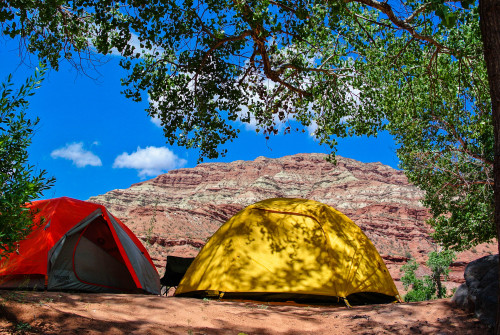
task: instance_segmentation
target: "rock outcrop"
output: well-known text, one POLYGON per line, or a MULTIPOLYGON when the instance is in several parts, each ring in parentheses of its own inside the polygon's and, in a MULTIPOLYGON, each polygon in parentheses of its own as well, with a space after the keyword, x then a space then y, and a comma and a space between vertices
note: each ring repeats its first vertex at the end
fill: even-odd
MULTIPOLYGON (((430 235, 432 230, 425 222, 431 215, 420 203, 423 193, 418 188, 409 184, 403 172, 379 163, 363 163, 347 158, 337 157, 337 166, 327 162, 324 154, 298 154, 275 159, 259 157, 252 161, 236 161, 229 163, 205 163, 192 168, 174 170, 150 180, 135 184, 124 190, 116 190, 88 199, 106 206, 144 240, 158 267, 164 266, 166 256, 171 254, 194 256, 207 239, 230 217, 248 205, 267 198, 280 197, 308 198, 327 204, 343 212, 362 228, 375 245, 384 259, 393 277, 398 280, 400 276, 399 268, 412 256, 422 263, 426 254, 434 248, 430 235)), ((490 253, 495 249, 486 245, 475 249, 476 253, 469 252, 459 255, 451 274, 452 287, 463 282, 463 269, 468 260, 490 253)))
POLYGON ((467 266, 464 273, 465 282, 457 290, 452 299, 453 302, 465 309, 473 313, 484 323, 491 327, 494 327, 496 318, 498 290, 498 273, 499 255, 489 255, 471 262, 467 266))

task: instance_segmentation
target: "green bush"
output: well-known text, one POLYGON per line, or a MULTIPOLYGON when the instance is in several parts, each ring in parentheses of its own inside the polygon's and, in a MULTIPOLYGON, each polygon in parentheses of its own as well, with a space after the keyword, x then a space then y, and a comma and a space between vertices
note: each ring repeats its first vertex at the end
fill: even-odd
POLYGON ((1 85, 0 90, 0 259, 16 249, 17 243, 30 233, 32 225, 32 214, 24 205, 42 195, 43 191, 51 187, 54 183, 54 178, 47 178, 45 170, 36 170, 34 166, 28 164, 28 150, 38 119, 32 121, 26 117, 25 111, 28 105, 27 97, 32 96, 35 89, 39 87, 45 72, 45 67, 42 67, 36 71, 34 76, 27 79, 25 84, 16 91, 12 90, 12 78, 9 74, 7 82, 1 85))
POLYGON ((439 252, 434 251, 429 254, 426 264, 432 272, 431 275, 426 275, 419 277, 415 274, 419 267, 419 265, 415 259, 411 259, 406 264, 402 266, 401 270, 404 274, 401 279, 405 289, 411 288, 404 297, 405 302, 416 301, 422 301, 446 297, 446 289, 442 284, 441 277, 442 275, 444 280, 448 280, 449 271, 449 267, 456 257, 454 252, 450 250, 444 250, 439 252))

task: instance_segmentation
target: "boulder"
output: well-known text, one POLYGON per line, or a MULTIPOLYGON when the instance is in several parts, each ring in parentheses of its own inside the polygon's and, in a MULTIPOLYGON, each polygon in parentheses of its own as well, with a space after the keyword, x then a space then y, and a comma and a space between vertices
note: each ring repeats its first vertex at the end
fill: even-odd
POLYGON ((465 279, 465 283, 458 288, 453 297, 452 301, 461 307, 472 312, 484 323, 494 328, 495 323, 497 306, 498 286, 498 271, 499 255, 490 255, 478 259, 469 263, 465 269, 464 275, 465 279))
POLYGON ((466 310, 469 310, 468 301, 468 288, 466 283, 462 283, 457 289, 451 300, 454 303, 466 310))

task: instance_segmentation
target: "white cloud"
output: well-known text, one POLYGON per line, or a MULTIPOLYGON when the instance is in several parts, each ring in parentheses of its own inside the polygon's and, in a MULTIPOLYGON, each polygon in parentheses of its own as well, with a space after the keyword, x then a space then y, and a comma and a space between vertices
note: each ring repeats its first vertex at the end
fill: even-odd
MULTIPOLYGON (((239 119, 237 122, 244 125, 244 129, 248 131, 255 131, 258 127, 256 117, 251 112, 248 116, 249 108, 245 105, 239 105, 241 110, 238 114, 239 119), (241 120, 250 118, 248 122, 244 122, 241 120)), ((345 100, 346 104, 353 106, 358 106, 361 104, 360 95, 361 91, 353 87, 348 83, 344 83, 343 90, 348 91, 345 100)), ((308 111, 311 116, 311 125, 304 127, 310 137, 317 139, 316 132, 318 129, 318 121, 322 116, 320 110, 319 114, 313 111, 313 103, 308 104, 308 111)), ((277 114, 273 114, 274 127, 281 133, 291 122, 294 126, 299 124, 294 115, 295 114, 291 113, 286 116, 284 120, 280 120, 277 114)), ((280 49, 279 62, 284 63, 291 62, 301 51, 293 45, 280 49)), ((318 68, 322 55, 318 54, 305 55, 307 64, 312 68, 318 68)), ((251 92, 252 95, 249 98, 248 105, 265 103, 255 92, 255 86, 249 89, 245 87, 245 93, 251 92)), ((313 79, 309 76, 305 76, 299 86, 302 90, 307 90, 314 85, 313 79)), ((270 79, 265 79, 261 84, 271 92, 276 90, 279 84, 270 79)), ((340 123, 347 123, 353 116, 347 116, 340 119, 340 123)), ((250 66, 247 60, 245 67, 250 66)), ((374 104, 369 101, 364 103, 374 104)), ((250 76, 256 73, 250 72, 250 76)), ((258 77, 263 74, 257 73, 258 77)))
MULTIPOLYGON (((140 55, 147 54, 152 55, 156 52, 159 51, 157 52, 163 53, 163 49, 155 45, 154 44, 151 48, 147 48, 141 47, 139 37, 137 34, 133 33, 131 35, 130 41, 129 39, 128 44, 134 47, 134 54, 142 54, 140 55)), ((112 48, 111 51, 111 55, 116 56, 121 56, 121 55, 116 48, 112 48)))
POLYGON ((116 158, 113 165, 114 168, 130 168, 139 170, 139 177, 144 178, 147 176, 156 176, 172 169, 184 166, 188 162, 184 159, 181 159, 166 147, 156 147, 150 146, 143 149, 138 146, 137 151, 130 154, 125 152, 118 156, 116 158))
POLYGON ((75 143, 66 144, 66 146, 52 151, 51 156, 53 159, 60 158, 70 160, 78 167, 84 167, 88 165, 93 166, 103 166, 100 158, 90 151, 83 149, 83 142, 79 142, 75 143))
POLYGON ((307 130, 310 137, 316 138, 316 137, 315 133, 318 128, 318 125, 314 119, 308 127, 307 125, 307 130))
MULTIPOLYGON (((251 112, 249 122, 245 122, 241 121, 243 118, 248 117, 249 109, 246 105, 240 105, 241 110, 238 114, 239 118, 238 122, 244 125, 245 130, 250 131, 255 131, 258 127, 256 118, 251 112)), ((321 118, 321 115, 317 115, 312 108, 313 104, 311 102, 308 106, 308 112, 312 115, 311 124, 305 127, 305 129, 310 137, 317 139, 316 132, 318 128, 317 118, 321 118)), ((273 114, 274 127, 280 132, 282 132, 284 128, 290 125, 290 122, 297 122, 294 114, 292 113, 287 115, 284 120, 280 120, 277 114, 273 114)), ((348 94, 345 99, 346 103, 356 106, 361 104, 360 99, 360 90, 352 88, 352 86, 348 85, 348 94)), ((268 88, 273 89, 276 87, 276 83, 267 78, 265 85, 266 84, 268 88)), ((262 103, 262 100, 256 95, 251 98, 250 103, 254 104, 257 103, 262 103)), ((340 123, 346 123, 354 117, 352 116, 345 116, 340 119, 340 123)))
MULTIPOLYGON (((151 117, 150 120, 153 124, 160 128, 162 128, 161 121, 161 119, 157 116, 153 117, 151 117)), ((156 107, 158 106, 158 102, 151 99, 150 95, 148 93, 148 102, 156 107)))
POLYGON ((161 123, 161 119, 158 117, 151 117, 150 120, 153 124, 160 128, 163 128, 161 123))

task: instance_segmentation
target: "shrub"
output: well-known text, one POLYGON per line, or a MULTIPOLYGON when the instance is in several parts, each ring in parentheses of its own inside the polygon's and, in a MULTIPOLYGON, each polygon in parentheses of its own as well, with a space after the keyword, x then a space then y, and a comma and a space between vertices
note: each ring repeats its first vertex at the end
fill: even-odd
POLYGON ((444 250, 439 252, 435 251, 429 253, 427 262, 426 263, 432 272, 431 275, 426 275, 419 277, 415 274, 419 267, 419 265, 415 259, 410 259, 406 264, 402 266, 401 270, 404 274, 401 279, 405 289, 411 288, 404 297, 405 302, 416 301, 421 301, 441 298, 446 297, 446 289, 442 284, 441 277, 442 275, 444 280, 448 280, 449 271, 449 267, 456 257, 454 252, 450 250, 444 250))

